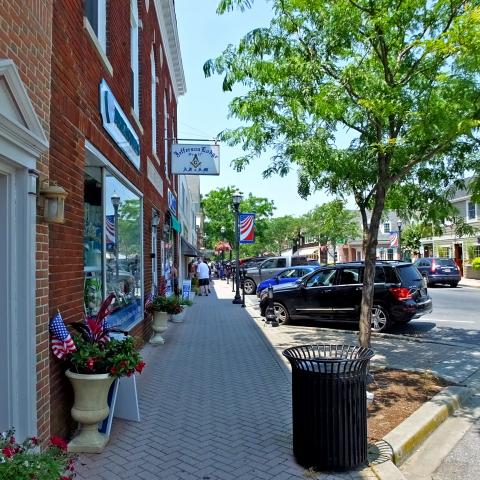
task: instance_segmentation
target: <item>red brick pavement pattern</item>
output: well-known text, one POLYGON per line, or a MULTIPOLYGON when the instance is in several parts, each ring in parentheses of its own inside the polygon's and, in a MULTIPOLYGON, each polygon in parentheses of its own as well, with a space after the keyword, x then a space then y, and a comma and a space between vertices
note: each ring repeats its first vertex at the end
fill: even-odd
POLYGON ((78 479, 118 480, 123 479, 198 480, 218 480, 239 479, 252 480, 367 478, 360 471, 344 475, 312 474, 295 463, 291 448, 291 390, 290 377, 277 355, 268 345, 263 334, 244 309, 231 303, 231 294, 222 282, 217 282, 220 299, 214 294, 196 299, 183 324, 170 324, 165 345, 155 347, 147 346, 143 351, 147 364, 144 373, 138 377, 141 417, 141 423, 114 420, 110 442, 103 454, 82 456, 78 479))

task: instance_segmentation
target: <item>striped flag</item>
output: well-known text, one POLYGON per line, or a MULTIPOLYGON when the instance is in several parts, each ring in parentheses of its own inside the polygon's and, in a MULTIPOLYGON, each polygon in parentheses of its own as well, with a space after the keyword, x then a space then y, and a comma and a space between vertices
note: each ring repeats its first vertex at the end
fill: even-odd
POLYGON ((115 243, 115 224, 114 215, 106 215, 106 221, 105 225, 106 231, 106 242, 107 246, 116 244, 115 243))
POLYGON ((240 227, 240 243, 254 243, 255 237, 254 227, 255 223, 255 213, 242 213, 239 215, 240 227))
POLYGON ((76 347, 72 338, 71 337, 69 332, 65 325, 60 313, 59 311, 55 316, 50 322, 51 344, 52 352, 57 358, 62 359, 66 355, 72 352, 76 351, 76 347))
POLYGON ((398 232, 391 232, 389 236, 390 248, 398 247, 398 232))

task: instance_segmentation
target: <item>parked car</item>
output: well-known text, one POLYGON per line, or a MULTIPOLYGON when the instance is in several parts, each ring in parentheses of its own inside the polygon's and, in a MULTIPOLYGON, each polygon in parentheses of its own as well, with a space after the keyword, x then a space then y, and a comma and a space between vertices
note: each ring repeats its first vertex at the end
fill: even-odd
POLYGON ((250 268, 258 266, 258 265, 270 257, 263 256, 259 256, 261 257, 249 257, 244 259, 240 259, 239 264, 240 264, 240 268, 250 268))
POLYGON ((246 273, 244 285, 246 295, 256 294, 257 285, 263 281, 272 277, 283 270, 288 267, 307 264, 307 258, 302 256, 290 257, 271 257, 266 259, 254 267, 246 268, 246 273))
POLYGON ((460 270, 453 259, 447 258, 426 257, 418 259, 415 263, 415 265, 426 279, 428 286, 432 286, 438 283, 448 284, 452 287, 457 287, 457 286, 461 279, 460 270))
MULTIPOLYGON (((352 262, 322 267, 293 283, 273 286, 273 294, 275 314, 280 324, 300 318, 308 318, 325 321, 349 321, 358 322, 360 317, 360 306, 362 297, 364 262, 352 262)), ((378 332, 386 331, 395 323, 405 323, 432 311, 432 301, 427 291, 424 280, 420 272, 413 264, 405 262, 387 262, 377 261, 375 275, 374 300, 372 314, 372 331, 378 332)), ((265 291, 261 294, 260 305, 261 315, 265 316, 268 303, 268 295, 265 291)))
POLYGON ((271 285, 275 285, 293 282, 307 274, 312 272, 318 268, 318 266, 307 264, 309 265, 291 267, 281 271, 276 275, 272 277, 261 282, 257 287, 257 295, 259 298, 262 291, 267 288, 271 285))

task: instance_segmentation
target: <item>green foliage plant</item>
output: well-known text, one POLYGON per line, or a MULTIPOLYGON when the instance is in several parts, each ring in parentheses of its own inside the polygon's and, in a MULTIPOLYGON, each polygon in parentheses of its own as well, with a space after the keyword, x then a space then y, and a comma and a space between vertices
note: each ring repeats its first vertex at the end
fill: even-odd
MULTIPOLYGON (((221 132, 220 139, 231 145, 241 145, 246 154, 233 160, 235 167, 240 171, 255 158, 262 157, 267 149, 273 149, 273 154, 264 169, 264 176, 288 173, 293 163, 298 173, 298 192, 305 198, 314 190, 323 190, 338 198, 353 197, 360 211, 365 263, 364 283, 360 314, 360 345, 369 347, 370 339, 376 254, 379 226, 386 206, 396 200, 398 207, 410 211, 422 211, 425 218, 434 218, 439 210, 438 205, 448 205, 449 189, 462 188, 465 170, 478 171, 479 84, 478 73, 480 66, 480 18, 478 1, 450 0, 412 0, 397 2, 390 0, 271 0, 273 18, 268 26, 251 30, 235 45, 228 45, 220 56, 204 63, 205 76, 223 75, 223 91, 230 91, 239 84, 243 91, 230 102, 230 115, 242 121, 241 127, 221 132)), ((221 0, 216 11, 221 14, 236 8, 245 9, 251 6, 253 0, 221 0)))
POLYGON ((3 480, 69 480, 75 478, 75 472, 76 456, 67 453, 67 444, 61 437, 52 437, 48 446, 42 450, 39 450, 39 443, 36 437, 27 438, 23 443, 16 442, 14 428, 0 434, 0 478, 3 480))
POLYGON ((472 269, 475 270, 480 270, 480 257, 477 257, 472 260, 472 269))

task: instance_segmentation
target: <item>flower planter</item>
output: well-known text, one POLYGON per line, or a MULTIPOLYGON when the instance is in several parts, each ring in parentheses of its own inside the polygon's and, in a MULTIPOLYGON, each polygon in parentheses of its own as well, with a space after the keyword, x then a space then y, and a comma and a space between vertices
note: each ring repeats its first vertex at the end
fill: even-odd
POLYGON ((185 307, 182 312, 178 314, 171 314, 170 319, 173 323, 179 323, 184 321, 185 314, 186 312, 185 307))
POLYGON ((470 279, 475 279, 480 280, 480 270, 474 270, 471 265, 464 265, 464 277, 470 279))
POLYGON ((168 328, 168 317, 169 315, 165 312, 157 311, 153 311, 153 322, 152 326, 154 333, 153 337, 151 338, 150 343, 155 345, 164 344, 165 341, 162 335, 168 328))
POLYGON ((115 379, 108 374, 79 374, 67 370, 66 375, 69 379, 72 385, 74 392, 74 404, 71 410, 72 418, 80 424, 80 432, 68 443, 68 452, 77 453, 101 453, 108 441, 109 437, 103 434, 98 431, 98 423, 104 420, 109 415, 109 407, 107 401, 109 389, 115 379))

